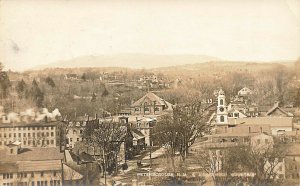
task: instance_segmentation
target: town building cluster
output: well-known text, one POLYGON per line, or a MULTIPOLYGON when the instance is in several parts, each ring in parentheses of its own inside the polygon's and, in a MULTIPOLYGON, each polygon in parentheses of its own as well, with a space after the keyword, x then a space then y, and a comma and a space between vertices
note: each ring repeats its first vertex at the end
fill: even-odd
MULTIPOLYGON (((149 147, 153 146, 152 134, 153 128, 163 115, 172 115, 175 106, 151 92, 149 92, 133 103, 126 109, 120 111, 117 115, 99 118, 97 114, 93 116, 79 116, 71 120, 64 119, 56 108, 52 113, 45 109, 39 110, 29 109, 24 112, 7 114, 0 110, 0 185, 7 186, 20 185, 43 186, 58 186, 64 184, 79 184, 87 176, 91 178, 93 174, 99 174, 104 172, 102 157, 104 153, 100 147, 86 146, 84 132, 89 124, 99 124, 106 121, 114 122, 122 124, 125 138, 121 145, 117 155, 117 165, 123 165, 129 160, 143 153, 149 147)), ((244 87, 227 104, 226 93, 221 89, 216 92, 216 98, 210 99, 204 103, 203 113, 208 117, 206 124, 211 128, 210 133, 205 134, 206 141, 195 142, 190 149, 191 154, 205 150, 215 152, 221 159, 223 150, 229 147, 246 144, 259 150, 266 146, 273 146, 277 140, 286 144, 286 148, 291 150, 280 161, 276 167, 278 178, 299 179, 300 163, 300 150, 299 146, 300 138, 298 116, 275 103, 273 107, 267 109, 259 105, 251 104, 250 98, 253 93, 251 89, 244 87)), ((221 171, 222 162, 218 162, 218 166, 221 171)), ((108 172, 113 172, 112 168, 106 167, 108 172)), ((141 78, 142 82, 150 79, 141 78)), ((67 78, 76 78, 71 75, 67 78)), ((157 81, 152 77, 151 81, 157 81)), ((106 161, 113 161, 111 158, 106 161)))

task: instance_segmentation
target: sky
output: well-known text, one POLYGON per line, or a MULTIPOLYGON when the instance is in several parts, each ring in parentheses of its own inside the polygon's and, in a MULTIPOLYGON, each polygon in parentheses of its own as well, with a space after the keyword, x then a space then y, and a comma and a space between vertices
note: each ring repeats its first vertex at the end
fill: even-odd
POLYGON ((259 61, 294 60, 300 57, 300 0, 191 0, 187 1, 163 0, 117 0, 113 1, 79 0, 45 0, 41 1, 35 0, 0 0, 0 60, 7 69, 18 70, 24 70, 41 65, 83 56, 130 54, 152 54, 175 55, 187 54, 211 56, 226 60, 243 61, 259 61))

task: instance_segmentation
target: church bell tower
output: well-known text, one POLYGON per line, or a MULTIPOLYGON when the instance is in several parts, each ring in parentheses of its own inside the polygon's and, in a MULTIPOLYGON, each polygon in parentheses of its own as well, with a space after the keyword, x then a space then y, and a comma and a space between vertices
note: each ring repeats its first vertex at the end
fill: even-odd
POLYGON ((225 101, 225 94, 223 90, 221 88, 219 92, 218 93, 217 113, 217 124, 228 124, 228 116, 227 107, 225 101))

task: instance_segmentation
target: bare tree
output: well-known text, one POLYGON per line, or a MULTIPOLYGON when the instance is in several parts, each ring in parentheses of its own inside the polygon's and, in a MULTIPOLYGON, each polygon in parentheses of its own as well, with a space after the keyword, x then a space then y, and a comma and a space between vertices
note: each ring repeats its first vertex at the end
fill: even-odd
POLYGON ((196 157, 198 163, 204 172, 210 175, 215 185, 226 185, 239 182, 247 179, 250 185, 275 185, 281 183, 280 172, 281 166, 284 166, 283 161, 283 157, 285 156, 285 152, 283 148, 276 145, 266 145, 262 148, 259 148, 248 145, 243 144, 239 144, 233 147, 228 147, 224 149, 203 149, 197 153, 196 157))
POLYGON ((104 121, 94 120, 88 122, 86 127, 83 132, 83 141, 88 145, 93 147, 97 147, 101 149, 102 149, 102 153, 103 161, 105 165, 105 168, 109 168, 109 170, 114 170, 113 167, 117 166, 116 159, 117 155, 119 152, 121 144, 125 137, 127 128, 119 123, 117 123, 110 121, 104 121))

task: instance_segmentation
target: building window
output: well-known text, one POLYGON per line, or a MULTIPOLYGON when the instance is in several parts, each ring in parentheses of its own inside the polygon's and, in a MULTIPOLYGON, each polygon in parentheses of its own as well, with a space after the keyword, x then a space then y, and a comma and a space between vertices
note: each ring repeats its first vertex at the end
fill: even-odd
POLYGON ((220 99, 220 105, 221 105, 225 104, 223 103, 223 99, 220 99))
POLYGON ((44 172, 41 172, 41 177, 45 176, 44 175, 44 172))
POLYGON ((10 153, 13 154, 13 149, 10 149, 10 153))
POLYGON ((33 178, 34 177, 34 173, 32 171, 31 173, 31 177, 33 178))
POLYGON ((135 108, 135 112, 139 112, 141 110, 139 108, 135 108))
POLYGON ((53 172, 54 177, 56 177, 56 171, 53 172))
POLYGON ((224 116, 220 116, 220 122, 224 122, 224 116))
POLYGON ((144 110, 145 112, 149 112, 149 108, 147 107, 145 107, 144 110))
POLYGON ((31 184, 31 186, 35 186, 34 181, 32 181, 31 184))
POLYGON ((54 136, 54 132, 51 132, 51 136, 54 136))

